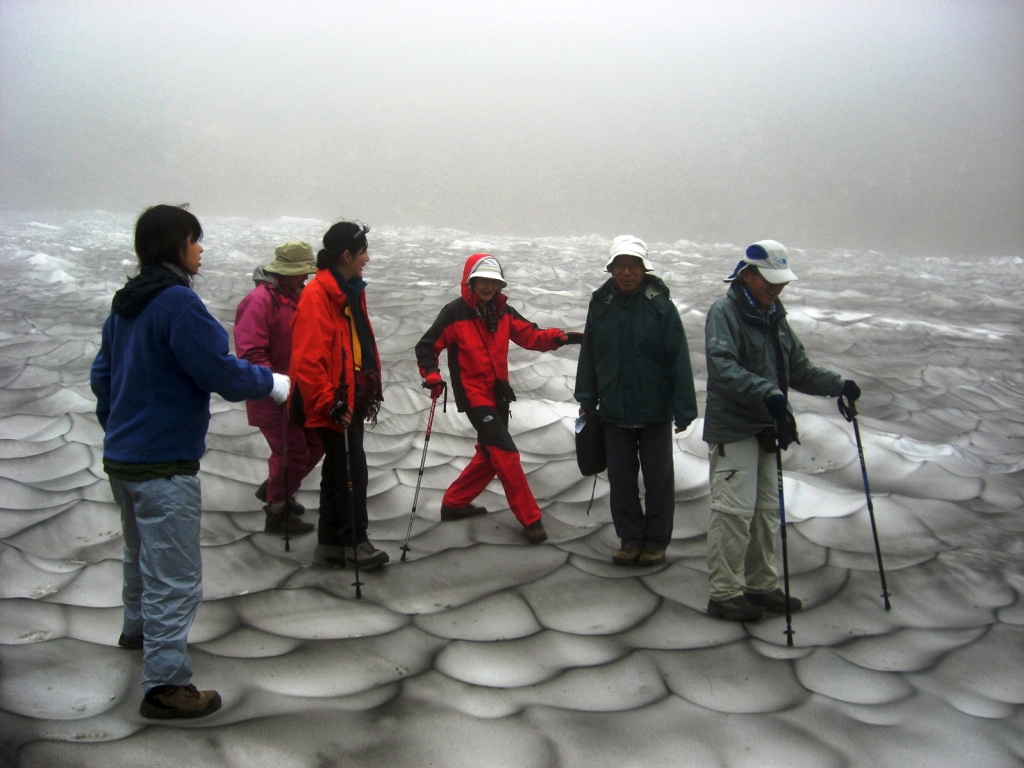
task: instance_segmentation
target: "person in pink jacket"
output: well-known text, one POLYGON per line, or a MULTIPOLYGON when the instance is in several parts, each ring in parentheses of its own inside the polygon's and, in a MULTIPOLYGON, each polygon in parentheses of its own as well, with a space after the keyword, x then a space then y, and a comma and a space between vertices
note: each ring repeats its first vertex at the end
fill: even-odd
MULTIPOLYGON (((275 251, 275 260, 266 267, 258 267, 252 274, 256 287, 238 304, 234 329, 236 353, 239 358, 270 368, 275 373, 289 371, 292 346, 291 322, 297 306, 299 294, 309 275, 317 270, 311 246, 300 240, 279 245, 275 251)), ((284 408, 267 399, 246 402, 248 423, 259 428, 270 446, 269 477, 256 492, 257 498, 266 503, 265 532, 284 533, 286 524, 290 534, 309 533, 315 525, 296 519, 305 511, 294 497, 302 481, 318 464, 324 453, 322 445, 314 431, 286 422, 284 408), (285 451, 287 443, 287 490, 285 486, 285 451)))

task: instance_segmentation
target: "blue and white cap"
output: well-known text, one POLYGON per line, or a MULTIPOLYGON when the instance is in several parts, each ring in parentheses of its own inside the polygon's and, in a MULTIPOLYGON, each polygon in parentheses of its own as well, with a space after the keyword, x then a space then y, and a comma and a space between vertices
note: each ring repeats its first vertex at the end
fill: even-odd
POLYGON ((757 267, 759 272, 767 282, 774 284, 786 283, 799 280, 789 267, 787 249, 779 242, 772 240, 763 240, 749 246, 744 257, 736 266, 732 273, 724 282, 733 282, 745 268, 752 265, 757 267))

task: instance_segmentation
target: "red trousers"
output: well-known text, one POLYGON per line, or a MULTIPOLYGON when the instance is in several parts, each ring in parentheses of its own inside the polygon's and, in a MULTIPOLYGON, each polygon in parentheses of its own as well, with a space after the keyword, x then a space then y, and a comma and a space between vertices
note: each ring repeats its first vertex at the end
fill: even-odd
POLYGON ((315 431, 291 424, 287 424, 288 486, 287 495, 284 488, 285 438, 282 427, 259 427, 272 451, 268 461, 269 477, 267 500, 268 504, 278 504, 293 497, 303 480, 317 465, 325 453, 320 440, 315 431))
POLYGON ((441 502, 446 506, 457 509, 469 505, 496 475, 500 480, 512 512, 522 525, 527 526, 541 518, 541 512, 533 495, 521 465, 519 454, 507 430, 508 410, 506 405, 500 412, 490 408, 472 408, 467 414, 477 431, 478 439, 475 453, 471 461, 447 490, 441 502))

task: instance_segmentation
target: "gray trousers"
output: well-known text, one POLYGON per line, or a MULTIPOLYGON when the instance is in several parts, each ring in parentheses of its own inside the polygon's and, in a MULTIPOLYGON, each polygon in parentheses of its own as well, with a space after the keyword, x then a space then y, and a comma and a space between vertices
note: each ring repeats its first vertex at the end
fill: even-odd
POLYGON ((202 567, 200 551, 201 486, 198 477, 186 474, 141 482, 130 482, 111 477, 110 482, 114 497, 121 510, 124 541, 122 598, 124 603, 123 634, 144 636, 142 689, 146 692, 159 685, 186 686, 192 678, 192 664, 186 649, 187 636, 202 598, 202 567))
POLYGON ((775 565, 775 539, 780 525, 777 477, 775 457, 761 449, 755 436, 723 445, 709 444, 709 459, 711 498, 711 515, 707 540, 711 600, 722 601, 735 597, 745 592, 765 594, 778 588, 778 575, 775 565))

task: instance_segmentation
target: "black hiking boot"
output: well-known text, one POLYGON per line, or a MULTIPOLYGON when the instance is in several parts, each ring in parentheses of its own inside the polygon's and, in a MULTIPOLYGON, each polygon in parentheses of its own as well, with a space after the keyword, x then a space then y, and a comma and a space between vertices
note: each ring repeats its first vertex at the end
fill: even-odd
POLYGON ((138 650, 143 648, 144 642, 144 635, 126 635, 121 632, 118 642, 118 646, 125 649, 132 650, 138 650))
POLYGON ((707 614, 712 617, 741 622, 756 621, 762 618, 763 612, 761 608, 750 603, 745 596, 741 595, 724 601, 708 600, 707 614))
MULTIPOLYGON (((770 613, 779 614, 786 614, 786 600, 784 591, 780 588, 778 588, 772 592, 760 594, 745 592, 744 595, 750 603, 770 613)), ((802 601, 794 597, 790 596, 789 601, 789 608, 791 614, 800 611, 802 607, 802 601)))
POLYGON ((254 493, 254 495, 260 502, 267 503, 267 494, 269 482, 269 478, 266 480, 264 480, 254 493))

